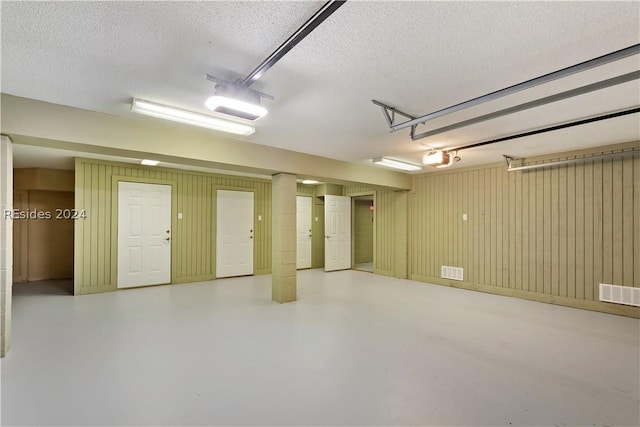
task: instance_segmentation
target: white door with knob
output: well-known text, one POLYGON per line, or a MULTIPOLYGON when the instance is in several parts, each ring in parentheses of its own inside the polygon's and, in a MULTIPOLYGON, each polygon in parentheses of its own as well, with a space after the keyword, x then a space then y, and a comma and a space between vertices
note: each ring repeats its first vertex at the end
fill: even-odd
POLYGON ((171 279, 171 186, 163 185, 129 182, 118 182, 118 259, 117 284, 118 288, 125 288, 170 283, 171 279))
POLYGON ((217 190, 216 227, 216 278, 250 275, 253 275, 254 243, 254 192, 245 191, 217 190))
POLYGON ((347 269, 351 268, 351 197, 325 195, 325 271, 331 271, 347 269))
POLYGON ((297 264, 296 262, 297 269, 311 268, 312 244, 312 198, 304 196, 297 196, 296 200, 297 214, 296 218, 297 228, 297 264))

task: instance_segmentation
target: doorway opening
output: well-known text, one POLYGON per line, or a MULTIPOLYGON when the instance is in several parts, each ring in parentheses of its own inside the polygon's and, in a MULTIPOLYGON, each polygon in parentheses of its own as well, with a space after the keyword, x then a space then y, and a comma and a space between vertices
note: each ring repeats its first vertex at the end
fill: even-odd
POLYGON ((13 205, 13 243, 12 288, 13 296, 47 294, 73 295, 73 284, 74 222, 72 218, 75 214, 74 171, 42 168, 14 168, 13 205))
POLYGON ((352 210, 353 232, 353 259, 352 261, 353 269, 370 272, 374 272, 374 196, 372 194, 352 197, 352 202, 353 206, 352 210))

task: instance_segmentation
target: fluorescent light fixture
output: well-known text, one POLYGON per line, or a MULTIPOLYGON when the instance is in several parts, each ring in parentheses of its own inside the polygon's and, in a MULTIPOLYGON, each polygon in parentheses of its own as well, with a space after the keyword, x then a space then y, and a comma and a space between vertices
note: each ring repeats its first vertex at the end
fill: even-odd
POLYGON ((437 166, 436 167, 445 165, 449 165, 450 161, 450 157, 449 153, 441 151, 433 151, 428 153, 423 156, 423 165, 437 166))
POLYGON ((372 159, 372 162, 376 164, 392 168, 408 171, 417 171, 422 170, 422 166, 411 163, 405 162, 384 157, 380 157, 372 159))
POLYGON ((267 114, 267 109, 259 105, 220 95, 214 95, 206 100, 205 105, 212 111, 237 117, 249 120, 256 120, 267 114))
POLYGON ((303 180, 302 179, 302 184, 312 185, 314 184, 318 184, 319 182, 319 181, 307 179, 303 180))
POLYGON ((155 166, 159 164, 161 162, 154 160, 144 159, 139 162, 143 165, 151 166, 155 166))
POLYGON ((241 135, 250 135, 255 132, 255 128, 251 125, 230 121, 198 113, 167 106, 147 101, 133 98, 132 102, 131 111, 137 113, 182 123, 241 135))

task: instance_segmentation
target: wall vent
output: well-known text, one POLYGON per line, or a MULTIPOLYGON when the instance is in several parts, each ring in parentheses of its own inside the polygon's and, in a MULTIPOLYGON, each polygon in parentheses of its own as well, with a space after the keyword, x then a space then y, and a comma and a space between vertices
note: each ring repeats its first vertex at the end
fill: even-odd
POLYGON ((640 288, 607 284, 600 284, 600 288, 599 292, 600 296, 600 301, 636 306, 640 306, 640 288))
POLYGON ((456 280, 461 281, 463 281, 463 268, 458 267, 446 266, 441 266, 441 277, 443 278, 456 280))

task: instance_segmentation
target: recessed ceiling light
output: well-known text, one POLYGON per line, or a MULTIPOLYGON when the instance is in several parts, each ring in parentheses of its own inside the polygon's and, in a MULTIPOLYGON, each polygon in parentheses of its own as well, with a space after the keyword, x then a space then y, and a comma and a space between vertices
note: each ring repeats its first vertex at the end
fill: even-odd
POLYGON ((372 159, 372 162, 376 164, 396 169, 408 171, 416 171, 423 170, 421 166, 415 164, 397 160, 384 157, 380 157, 372 159))
POLYGON ((306 184, 311 185, 320 183, 319 182, 319 181, 307 179, 306 179, 302 181, 302 184, 306 184))
POLYGON ((198 113, 180 109, 134 98, 132 101, 131 111, 150 116, 192 125, 246 136, 254 133, 256 129, 252 126, 247 124, 235 122, 198 113))
POLYGON ((143 165, 151 166, 155 166, 159 164, 161 162, 154 160, 144 159, 139 162, 143 165))

